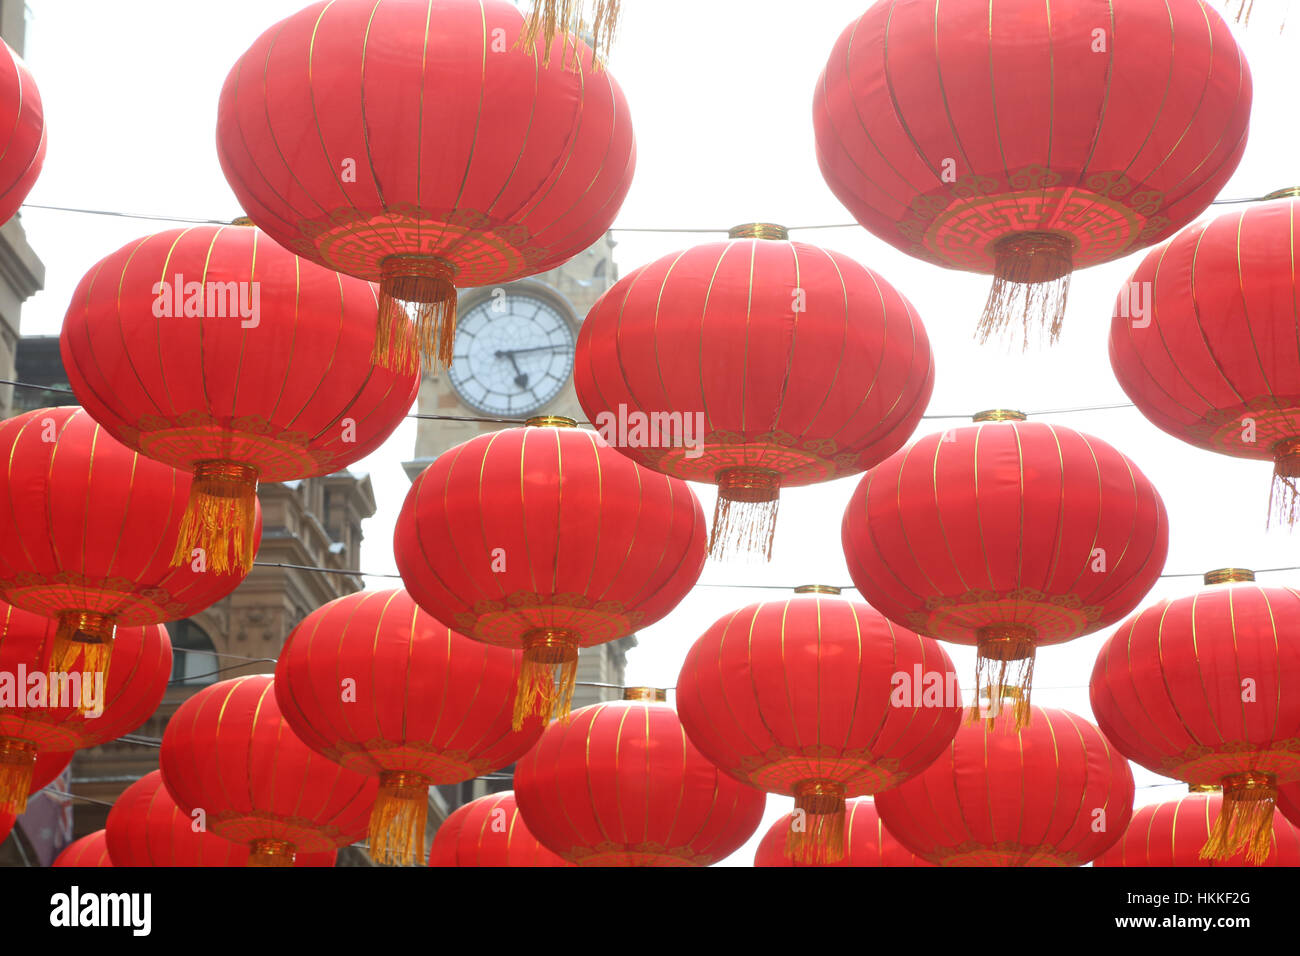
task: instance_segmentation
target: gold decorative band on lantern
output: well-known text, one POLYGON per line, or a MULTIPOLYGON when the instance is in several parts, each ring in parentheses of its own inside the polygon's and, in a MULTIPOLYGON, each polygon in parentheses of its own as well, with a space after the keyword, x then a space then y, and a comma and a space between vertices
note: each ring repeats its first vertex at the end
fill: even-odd
POLYGON ((1023 412, 1018 410, 997 408, 985 410, 975 413, 972 417, 972 423, 1015 421, 1027 421, 1027 415, 1023 412))
POLYGON ((623 688, 623 701, 667 702, 667 689, 641 686, 623 688))
POLYGON ((36 746, 28 741, 14 738, 0 738, 0 809, 15 816, 21 816, 25 811, 38 751, 36 746))
POLYGON ((1288 198, 1300 198, 1300 187, 1288 187, 1279 189, 1266 194, 1263 198, 1266 201, 1288 198))
POLYGON ((843 859, 845 853, 846 787, 841 783, 827 780, 811 779, 796 782, 793 788, 795 805, 786 839, 786 856, 800 863, 811 865, 834 863, 843 859))
POLYGON ((295 859, 295 848, 293 844, 286 841, 271 839, 260 839, 250 842, 250 855, 246 863, 247 867, 293 867, 295 859))
POLYGON ((450 262, 434 256, 396 255, 387 257, 381 261, 379 321, 373 356, 381 367, 409 372, 417 368, 421 356, 429 363, 449 367, 453 360, 457 314, 456 269, 450 262), (413 320, 407 311, 408 303, 416 308, 413 320))
POLYGON ((840 595, 842 590, 838 587, 818 584, 809 584, 807 585, 796 586, 792 591, 796 594, 817 594, 840 595))
POLYGON ((1024 232, 1005 236, 993 243, 994 281, 975 335, 979 341, 986 342, 996 334, 1006 332, 1018 320, 1022 327, 1024 349, 1028 349, 1032 330, 1046 328, 1053 343, 1058 340, 1067 302, 1075 240, 1070 236, 1048 232, 1024 232))
POLYGON ((1203 574, 1203 582, 1206 586, 1237 582, 1254 582, 1257 578, 1252 570, 1228 567, 1209 571, 1203 574))
POLYGON ((1277 794, 1277 775, 1251 770, 1226 775, 1222 778, 1223 798, 1219 816, 1215 821, 1209 837, 1200 854, 1200 858, 1211 860, 1226 860, 1245 850, 1247 863, 1262 864, 1271 852, 1273 838, 1273 819, 1277 794))
POLYGON ((1004 624, 981 627, 976 630, 977 653, 975 698, 972 704, 971 721, 985 720, 987 729, 992 729, 1006 699, 1014 699, 1014 725, 1017 732, 1029 724, 1031 712, 1030 698, 1036 647, 1036 631, 1031 627, 1019 624, 1004 624))
POLYGON ((425 857, 425 833, 427 818, 430 779, 418 773, 402 771, 384 771, 379 774, 379 789, 372 811, 369 831, 371 856, 379 865, 408 866, 424 863, 425 857))
POLYGON ((567 720, 571 709, 576 680, 578 657, 577 635, 569 629, 537 628, 525 632, 521 638, 523 649, 523 666, 516 695, 513 717, 513 730, 521 730, 528 717, 536 714, 544 720, 567 720))
POLYGON ((256 227, 254 222, 249 216, 239 216, 230 221, 229 225, 241 227, 256 227))
POLYGON ((770 469, 743 466, 720 470, 715 476, 718 492, 709 548, 711 557, 718 560, 738 554, 762 555, 770 562, 780 493, 780 474, 770 469))
POLYGON ((532 416, 524 421, 525 427, 573 428, 579 427, 576 420, 565 416, 553 415, 532 416))
POLYGON ((1188 794, 1196 793, 1198 794, 1211 793, 1218 793, 1222 792, 1222 787, 1220 784, 1208 783, 1192 783, 1188 785, 1188 794))
POLYGON ((246 574, 251 570, 258 543, 255 536, 259 471, 253 465, 227 460, 206 460, 195 463, 190 495, 171 560, 172 567, 200 562, 202 570, 210 570, 218 574, 233 573, 246 574))
POLYGON ((787 228, 779 224, 760 222, 752 222, 732 227, 728 232, 728 239, 744 239, 789 240, 789 233, 787 228))

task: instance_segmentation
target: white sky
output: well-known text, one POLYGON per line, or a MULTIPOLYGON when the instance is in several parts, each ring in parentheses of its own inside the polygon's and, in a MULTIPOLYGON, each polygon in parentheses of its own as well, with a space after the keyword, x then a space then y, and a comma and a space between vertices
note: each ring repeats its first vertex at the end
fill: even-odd
MULTIPOLYGON (((628 98, 639 144, 636 178, 615 227, 717 229, 757 219, 798 226, 852 221, 822 181, 814 156, 810 107, 815 81, 840 31, 869 5, 863 0, 636 0, 628 3, 611 65, 628 98)), ((301 0, 124 0, 31 0, 26 56, 43 96, 49 133, 49 154, 30 203, 226 220, 241 213, 220 171, 213 146, 217 97, 230 66, 264 29, 307 4, 301 0)), ((1038 410, 1127 402, 1109 367, 1105 343, 1114 296, 1140 256, 1075 274, 1063 337, 1057 348, 1023 355, 975 345, 971 336, 988 287, 988 278, 946 271, 915 261, 856 228, 796 233, 794 237, 848 254, 881 273, 917 306, 936 353, 937 380, 929 413, 966 415, 991 406, 1038 410)), ((1101 437, 1132 457, 1162 493, 1171 519, 1169 574, 1232 566, 1260 568, 1300 564, 1300 543, 1284 532, 1264 532, 1271 467, 1199 451, 1159 432, 1131 408, 1042 417, 1101 437)), ((1248 197, 1300 183, 1295 93, 1300 86, 1300 23, 1279 37, 1263 20, 1241 35, 1253 71, 1255 95, 1250 145, 1223 198, 1248 197)), ((771 565, 708 565, 701 583, 850 583, 840 544, 840 519, 857 478, 784 493, 771 565)), ((130 240, 177 225, 31 209, 21 217, 32 245, 47 265, 46 289, 23 307, 23 334, 57 334, 72 290, 91 264, 130 240)), ((666 620, 640 633, 641 646, 629 654, 628 683, 672 686, 689 645, 719 616, 756 600, 781 599, 780 592, 698 587, 666 620)), ((415 423, 408 420, 379 451, 352 469, 371 473, 380 511, 367 525, 362 567, 371 572, 394 572, 390 533, 408 484, 399 464, 413 455, 415 423)), ((1105 632, 1041 652, 1036 663, 1034 701, 1091 716, 1086 685, 1105 632)), ((620 272, 713 236, 618 233, 620 272)), ((758 838, 792 801, 770 796, 766 820, 756 837, 723 865, 750 865, 758 838)), ((1197 579, 1163 580, 1147 599, 1186 593, 1200 585, 1197 579)), ((973 674, 973 650, 948 646, 965 683, 973 674)), ((1138 804, 1175 796, 1181 788, 1138 789, 1138 804)), ((1300 571, 1261 576, 1262 583, 1300 585, 1300 571)), ((1165 782, 1135 765, 1138 786, 1165 782)), ((919 435, 962 422, 922 422, 919 435)), ((712 488, 695 486, 711 516, 712 488)))

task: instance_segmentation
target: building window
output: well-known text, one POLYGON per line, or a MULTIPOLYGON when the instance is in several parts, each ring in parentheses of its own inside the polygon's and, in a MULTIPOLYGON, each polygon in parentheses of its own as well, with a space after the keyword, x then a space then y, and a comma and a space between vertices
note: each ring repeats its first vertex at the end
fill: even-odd
POLYGON ((204 630, 189 619, 166 623, 173 649, 173 660, 172 683, 187 686, 200 686, 215 683, 220 677, 213 673, 220 668, 219 658, 215 657, 215 646, 204 630))

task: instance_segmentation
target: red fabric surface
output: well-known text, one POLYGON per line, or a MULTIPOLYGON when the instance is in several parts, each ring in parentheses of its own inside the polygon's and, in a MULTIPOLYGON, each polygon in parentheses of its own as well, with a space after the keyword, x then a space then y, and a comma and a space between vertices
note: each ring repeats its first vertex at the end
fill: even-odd
POLYGON ((1252 80, 1243 54, 1216 8, 1203 0, 1116 4, 1108 0, 1063 0, 1047 5, 1038 0, 961 0, 936 4, 927 0, 881 0, 842 33, 816 86, 813 114, 819 165, 831 190, 865 228, 903 251, 941 265, 982 273, 993 270, 992 242, 1011 233, 1039 231, 1071 237, 1075 268, 1121 257, 1170 235, 1205 209, 1232 175, 1246 146, 1252 80))
POLYGON ((41 98, 33 77, 24 62, 7 43, 0 42, 4 48, 0 58, 0 128, 6 137, 0 147, 0 225, 12 219, 32 188, 42 168, 46 150, 46 131, 41 98))
POLYGON ((880 820, 872 799, 853 799, 846 802, 845 834, 847 851, 843 859, 833 863, 802 863, 786 855, 785 847, 790 821, 784 817, 774 822, 762 839, 756 852, 754 867, 788 867, 811 866, 848 867, 928 867, 932 864, 908 850, 891 835, 880 820))
POLYGON ((436 785, 468 780, 512 764, 535 743, 542 731, 541 721, 533 717, 519 733, 512 730, 513 699, 522 664, 522 653, 475 642, 446 628, 416 606, 404 590, 355 593, 330 602, 306 617, 291 633, 278 659, 275 686, 277 702, 285 719, 304 744, 359 774, 377 775, 383 771, 403 771, 425 775, 436 785), (343 700, 343 681, 350 680, 351 699, 343 700))
POLYGON ((515 775, 516 799, 530 831, 548 848, 580 866, 705 866, 727 857, 749 839, 761 821, 766 795, 729 777, 704 758, 687 738, 675 711, 668 704, 621 701, 588 706, 573 712, 570 722, 551 722, 537 745, 518 764, 515 775))
POLYGON ((720 619, 690 648, 677 682, 677 707, 690 740, 708 759, 740 781, 774 793, 792 794, 796 782, 814 780, 844 784, 848 797, 869 794, 894 786, 924 769, 949 744, 962 719, 962 707, 953 664, 938 643, 897 627, 865 604, 822 594, 750 605, 720 619), (952 699, 924 700, 921 690, 930 677, 952 693, 952 699), (907 687, 895 681, 900 674, 907 687))
MULTIPOLYGON (((1223 799, 1221 793, 1191 793, 1172 800, 1139 808, 1134 811, 1133 818, 1120 841, 1092 862, 1095 867, 1236 867, 1253 865, 1246 861, 1244 850, 1225 861, 1204 860, 1199 855, 1219 814, 1223 799)), ((1272 848, 1263 866, 1300 867, 1300 830, 1275 811, 1272 826, 1272 848)))
POLYGON ((875 796, 875 805, 885 826, 906 848, 942 866, 1079 866, 1099 855, 1121 838, 1133 812, 1134 781, 1126 760, 1091 723, 1067 711, 1033 707, 1030 725, 1016 734, 1012 708, 1007 707, 988 731, 984 722, 964 723, 948 749, 926 771, 899 787, 875 796))
POLYGON ((611 224, 630 185, 636 156, 627 103, 609 71, 592 72, 591 50, 578 50, 581 69, 564 68, 558 44, 547 68, 534 50, 515 47, 524 21, 518 9, 503 0, 386 0, 341 0, 314 4, 273 26, 235 63, 220 96, 217 131, 218 156, 228 181, 249 216, 285 247, 339 271, 377 281, 383 258, 397 254, 435 255, 455 265, 458 287, 504 282, 552 269, 593 244, 611 224))
POLYGON ((990 422, 926 436, 869 472, 854 492, 843 521, 842 540, 851 575, 864 599, 891 619, 923 634, 963 644, 975 644, 977 627, 1020 623, 1035 628, 1037 645, 1060 643, 1106 627, 1134 608, 1155 583, 1164 566, 1168 545, 1168 519, 1159 494, 1131 460, 1101 440, 1064 427, 1033 422, 990 422))
POLYGON ((51 864, 52 867, 110 867, 114 866, 107 848, 105 830, 100 829, 76 841, 65 848, 51 864))
POLYGON ((519 813, 513 792, 507 791, 482 797, 463 805, 450 814, 436 831, 429 854, 428 865, 432 867, 567 867, 573 865, 546 848, 532 835, 519 813))
POLYGON ((128 244, 92 267, 80 282, 68 309, 60 339, 62 357, 72 388, 89 413, 118 440, 156 460, 190 472, 200 460, 230 460, 255 466, 264 482, 331 474, 371 453, 399 425, 415 400, 420 374, 374 367, 371 358, 378 318, 377 293, 371 284, 337 274, 294 256, 255 228, 201 226, 158 233, 128 244), (203 316, 187 316, 184 295, 188 283, 201 283, 203 316), (237 303, 226 294, 230 283, 236 284, 237 303))

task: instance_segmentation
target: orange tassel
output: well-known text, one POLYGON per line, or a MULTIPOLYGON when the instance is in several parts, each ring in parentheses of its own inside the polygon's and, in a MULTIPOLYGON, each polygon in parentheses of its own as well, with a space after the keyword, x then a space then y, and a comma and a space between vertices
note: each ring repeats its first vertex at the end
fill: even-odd
POLYGON ((380 787, 372 811, 370 823, 370 855, 378 865, 409 866, 423 863, 425 859, 425 840, 430 780, 419 774, 399 772, 385 772, 380 775, 380 787))
POLYGON ((1021 329, 1024 349, 1028 350, 1033 332, 1046 330, 1051 344, 1058 342, 1067 304, 1072 264, 1073 242, 1067 237, 1052 233, 1021 233, 1004 237, 995 244, 994 282, 977 328, 976 338, 985 344, 995 335, 1008 334, 1018 322, 1021 329))
POLYGON ((1003 625, 980 628, 977 633, 976 693, 970 717, 972 722, 981 719, 986 720, 986 729, 992 729, 1006 699, 1014 700, 1014 727, 1017 732, 1029 725, 1031 718, 1031 694, 1036 645, 1032 628, 1021 625, 1003 625))
POLYGON ((577 675, 578 649, 575 637, 572 632, 560 629, 539 629, 525 633, 523 637, 524 650, 523 665, 515 700, 513 719, 513 730, 520 731, 530 716, 539 715, 544 720, 567 720, 571 710, 577 675))
POLYGON ((269 839, 253 840, 250 846, 250 855, 245 865, 249 867, 294 867, 296 853, 293 844, 284 841, 269 839))
POLYGON ((762 556, 770 562, 779 504, 780 476, 774 471, 758 468, 737 467, 721 471, 717 474, 718 494, 709 545, 710 555, 717 561, 736 556, 762 556))
POLYGON ((1263 863, 1270 854, 1273 841, 1273 819, 1277 794, 1276 777, 1270 774, 1248 771, 1226 776, 1223 781, 1223 798, 1220 813, 1200 854, 1201 859, 1223 861, 1245 850, 1247 861, 1257 865, 1263 863))
POLYGON ((379 309, 379 323, 372 357, 381 367, 411 372, 418 368, 422 356, 428 367, 448 367, 453 363, 457 315, 457 292, 454 282, 454 267, 437 257, 391 256, 382 262, 379 309), (407 309, 413 308, 414 316, 407 309))
POLYGON ((114 633, 113 619, 107 615, 92 612, 67 611, 60 613, 54 642, 48 667, 52 673, 63 675, 80 673, 83 690, 75 705, 76 713, 83 714, 90 712, 87 702, 86 682, 100 681, 100 688, 106 688, 114 633))
POLYGON ((846 792, 843 785, 835 782, 814 780, 797 782, 794 789, 796 804, 787 833, 785 851, 787 857, 802 865, 822 865, 842 861, 846 852, 846 792))
POLYGON ((0 809, 17 816, 25 812, 38 752, 35 746, 27 741, 11 738, 0 738, 0 809))

